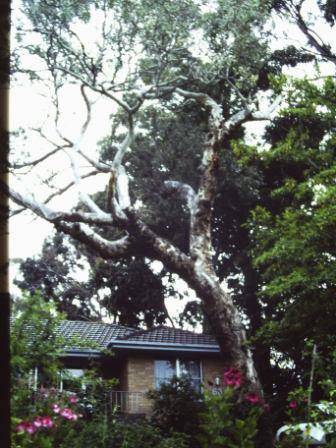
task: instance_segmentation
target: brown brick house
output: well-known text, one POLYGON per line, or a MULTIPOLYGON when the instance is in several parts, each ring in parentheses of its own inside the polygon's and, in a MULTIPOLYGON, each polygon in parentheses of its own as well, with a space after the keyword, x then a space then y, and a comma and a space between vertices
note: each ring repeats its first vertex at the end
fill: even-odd
MULTIPOLYGON (((59 333, 68 341, 83 341, 77 347, 73 344, 65 349, 62 358, 67 373, 75 377, 80 377, 89 366, 92 361, 98 361, 103 378, 118 378, 118 384, 111 393, 110 398, 123 411, 129 413, 148 413, 150 409, 150 403, 146 397, 146 391, 160 387, 161 383, 175 376, 187 375, 197 390, 205 388, 220 386, 224 364, 221 358, 218 344, 213 336, 169 327, 161 327, 150 330, 141 330, 114 324, 76 321, 63 321, 59 328, 59 333), (113 351, 113 357, 105 354, 106 349, 113 351)), ((64 388, 65 384, 60 383, 60 387, 64 388)))

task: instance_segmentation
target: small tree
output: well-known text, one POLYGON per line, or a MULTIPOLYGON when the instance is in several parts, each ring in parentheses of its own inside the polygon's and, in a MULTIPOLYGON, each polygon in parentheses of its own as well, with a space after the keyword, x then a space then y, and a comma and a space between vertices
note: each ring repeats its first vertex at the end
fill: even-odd
POLYGON ((12 316, 10 336, 12 384, 14 391, 24 383, 28 384, 31 379, 31 373, 37 366, 42 373, 46 384, 55 384, 57 381, 57 375, 61 368, 61 364, 59 360, 63 343, 63 340, 56 330, 59 325, 62 318, 61 314, 57 313, 53 302, 46 302, 38 293, 33 296, 25 296, 12 306, 12 316))

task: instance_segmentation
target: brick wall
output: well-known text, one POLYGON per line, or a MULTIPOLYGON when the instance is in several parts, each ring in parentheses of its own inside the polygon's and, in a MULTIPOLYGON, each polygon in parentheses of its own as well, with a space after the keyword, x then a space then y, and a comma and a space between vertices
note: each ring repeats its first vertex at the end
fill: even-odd
POLYGON ((209 381, 215 384, 215 377, 219 377, 222 382, 223 371, 225 370, 225 364, 222 360, 218 360, 209 358, 206 358, 202 360, 203 378, 203 383, 206 389, 207 388, 211 388, 211 387, 208 383, 209 381))
MULTIPOLYGON (((129 357, 126 366, 126 376, 124 384, 127 391, 131 393, 129 396, 129 401, 128 412, 131 413, 135 412, 149 414, 151 410, 151 401, 142 395, 140 398, 136 393, 141 392, 143 393, 155 388, 154 367, 154 358, 150 357, 139 357, 129 357)), ((202 363, 203 383, 206 388, 212 388, 208 383, 209 381, 215 384, 215 378, 218 377, 222 380, 223 372, 225 369, 225 364, 223 361, 210 358, 201 359, 202 363)))
MULTIPOLYGON (((154 359, 149 357, 129 357, 127 363, 127 390, 130 392, 140 392, 144 393, 151 389, 153 389, 155 385, 154 376, 154 359)), ((137 403, 138 413, 146 413, 150 412, 151 406, 151 402, 147 398, 142 396, 137 403)), ((129 411, 132 412, 132 407, 129 411)))

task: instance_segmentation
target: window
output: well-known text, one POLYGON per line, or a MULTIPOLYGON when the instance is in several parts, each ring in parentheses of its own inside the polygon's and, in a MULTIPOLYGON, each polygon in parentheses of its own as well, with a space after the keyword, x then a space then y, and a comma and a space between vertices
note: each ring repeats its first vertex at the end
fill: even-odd
POLYGON ((169 381, 175 376, 180 377, 187 377, 193 385, 196 391, 201 392, 201 365, 200 361, 196 360, 187 360, 175 359, 173 360, 155 360, 155 387, 158 389, 161 385, 161 384, 169 381))
POLYGON ((85 385, 82 380, 82 378, 84 375, 84 371, 85 370, 81 369, 68 368, 63 370, 63 371, 60 375, 60 382, 59 387, 60 391, 66 390, 67 391, 76 392, 80 389, 85 389, 85 385))
POLYGON ((186 376, 190 381, 193 385, 195 390, 198 392, 202 391, 201 390, 201 368, 200 363, 199 361, 191 360, 176 360, 179 361, 180 372, 180 377, 186 376))
POLYGON ((156 360, 155 363, 155 387, 158 389, 161 385, 163 383, 167 382, 172 379, 175 374, 176 376, 176 372, 175 359, 174 361, 166 360, 156 360))

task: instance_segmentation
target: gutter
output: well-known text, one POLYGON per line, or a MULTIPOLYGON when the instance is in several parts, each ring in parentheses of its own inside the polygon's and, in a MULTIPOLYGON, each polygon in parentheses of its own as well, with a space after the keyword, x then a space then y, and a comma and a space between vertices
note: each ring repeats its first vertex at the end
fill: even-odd
POLYGON ((109 347, 112 348, 140 350, 153 351, 153 350, 160 351, 177 351, 186 352, 209 353, 220 353, 220 349, 218 345, 208 344, 184 344, 178 343, 170 344, 168 343, 164 344, 160 342, 129 341, 121 340, 114 340, 109 347))

